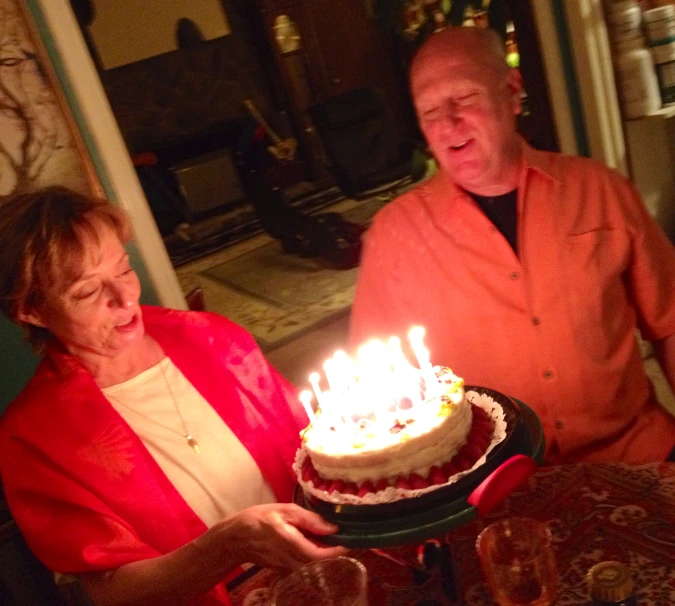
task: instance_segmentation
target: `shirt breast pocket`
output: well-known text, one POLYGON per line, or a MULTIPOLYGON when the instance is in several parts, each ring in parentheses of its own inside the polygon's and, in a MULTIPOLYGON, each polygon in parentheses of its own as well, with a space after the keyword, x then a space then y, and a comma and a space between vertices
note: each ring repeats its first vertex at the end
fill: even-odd
POLYGON ((624 276, 630 257, 630 242, 624 230, 601 228, 567 235, 563 262, 566 272, 566 299, 575 339, 586 353, 599 360, 606 360, 619 345, 634 322, 634 315, 631 310, 624 280, 624 276))

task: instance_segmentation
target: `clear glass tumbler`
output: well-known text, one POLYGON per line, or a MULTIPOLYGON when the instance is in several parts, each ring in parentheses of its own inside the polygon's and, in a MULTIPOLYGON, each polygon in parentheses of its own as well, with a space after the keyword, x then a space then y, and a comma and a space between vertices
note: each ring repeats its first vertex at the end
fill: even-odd
POLYGON ((510 518, 493 524, 484 529, 478 537, 476 544, 476 548, 486 580, 495 599, 502 606, 521 606, 525 605, 548 606, 554 599, 558 583, 558 574, 551 544, 551 532, 543 523, 527 518, 510 518))
POLYGON ((316 561, 306 564, 277 583, 274 587, 272 593, 272 606, 367 606, 367 572, 364 566, 357 560, 345 556, 336 558, 316 561))

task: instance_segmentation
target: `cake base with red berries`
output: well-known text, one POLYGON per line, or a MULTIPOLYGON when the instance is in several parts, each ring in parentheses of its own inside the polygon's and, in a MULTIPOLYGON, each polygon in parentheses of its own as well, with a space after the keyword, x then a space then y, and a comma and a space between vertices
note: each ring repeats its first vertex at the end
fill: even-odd
POLYGON ((301 485, 305 491, 327 501, 337 503, 368 504, 384 503, 421 494, 451 483, 479 464, 499 433, 499 406, 487 404, 478 398, 472 403, 464 392, 464 382, 447 368, 435 367, 434 390, 420 390, 425 396, 414 403, 408 398, 390 397, 388 408, 366 416, 351 415, 347 422, 332 424, 325 411, 318 411, 316 418, 302 433, 302 445, 298 453, 295 468, 301 485))

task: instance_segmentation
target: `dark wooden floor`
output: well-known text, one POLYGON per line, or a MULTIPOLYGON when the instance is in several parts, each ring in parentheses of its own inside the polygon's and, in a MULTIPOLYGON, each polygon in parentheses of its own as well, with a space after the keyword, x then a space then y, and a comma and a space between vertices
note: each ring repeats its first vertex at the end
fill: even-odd
POLYGON ((273 366, 292 383, 301 389, 310 388, 308 377, 313 371, 322 372, 322 366, 324 361, 333 355, 337 349, 345 349, 347 345, 349 322, 349 316, 346 315, 266 354, 267 358, 273 366))

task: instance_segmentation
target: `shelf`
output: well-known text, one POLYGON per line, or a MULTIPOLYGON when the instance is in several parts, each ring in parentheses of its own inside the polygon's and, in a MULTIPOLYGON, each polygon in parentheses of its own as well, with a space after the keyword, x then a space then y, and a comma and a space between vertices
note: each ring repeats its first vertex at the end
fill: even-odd
POLYGON ((626 120, 626 122, 640 121, 642 120, 669 119, 675 117, 675 105, 671 105, 661 109, 655 113, 640 117, 626 120))

